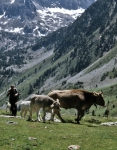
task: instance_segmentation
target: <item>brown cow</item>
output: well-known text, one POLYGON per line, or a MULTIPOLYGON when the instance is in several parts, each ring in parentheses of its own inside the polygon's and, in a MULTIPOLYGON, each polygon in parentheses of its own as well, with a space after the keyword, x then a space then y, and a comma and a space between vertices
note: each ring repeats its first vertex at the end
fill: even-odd
MULTIPOLYGON (((60 105, 60 107, 67 109, 71 108, 75 108, 78 111, 76 120, 78 124, 79 123, 81 122, 79 122, 84 115, 84 111, 90 108, 93 104, 97 104, 98 105, 103 106, 105 105, 105 101, 104 101, 102 92, 96 93, 98 92, 91 92, 83 90, 76 89, 72 89, 70 90, 54 90, 48 93, 48 96, 52 97, 54 100, 59 99, 60 105)), ((60 112, 57 112, 58 117, 60 118, 62 122, 65 122, 62 117, 61 118, 60 112)))

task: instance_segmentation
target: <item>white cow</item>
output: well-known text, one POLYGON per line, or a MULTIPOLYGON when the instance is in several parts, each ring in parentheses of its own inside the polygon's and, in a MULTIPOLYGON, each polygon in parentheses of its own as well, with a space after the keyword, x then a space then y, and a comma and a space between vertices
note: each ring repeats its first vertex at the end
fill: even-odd
POLYGON ((31 95, 23 100, 21 99, 20 101, 16 102, 18 108, 19 106, 21 111, 20 112, 21 118, 22 116, 25 120, 27 113, 28 112, 30 111, 30 101, 31 97, 35 95, 36 94, 31 94, 31 95))
POLYGON ((21 101, 16 102, 17 106, 18 104, 21 110, 20 114, 22 118, 23 117, 25 120, 27 113, 28 111, 29 113, 30 107, 30 101, 25 101, 19 100, 21 101))
POLYGON ((33 95, 30 100, 31 100, 30 107, 30 112, 29 119, 32 120, 32 111, 35 110, 36 112, 38 121, 41 121, 42 119, 40 114, 40 110, 42 107, 43 113, 43 122, 45 122, 46 111, 47 113, 48 111, 51 112, 51 118, 50 120, 54 121, 54 115, 57 110, 57 112, 60 111, 60 105, 59 100, 56 101, 49 97, 50 96, 44 95, 33 95))
POLYGON ((7 113, 8 108, 11 115, 11 105, 7 100, 6 103, 6 113, 7 113))
POLYGON ((30 101, 22 101, 20 105, 21 111, 20 115, 21 113, 21 117, 25 117, 23 118, 25 119, 27 112, 31 111, 30 110, 30 101), (24 116, 23 115, 24 112, 24 116))

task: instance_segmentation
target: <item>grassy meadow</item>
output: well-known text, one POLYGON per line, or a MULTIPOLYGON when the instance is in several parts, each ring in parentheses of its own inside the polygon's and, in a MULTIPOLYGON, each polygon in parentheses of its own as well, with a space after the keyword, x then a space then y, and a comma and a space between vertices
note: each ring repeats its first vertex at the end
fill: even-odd
MULTIPOLYGON (((21 118, 10 118, 0 117, 0 149, 3 150, 67 150, 69 145, 78 145, 80 146, 80 150, 117 150, 117 126, 100 126, 100 123, 104 122, 108 122, 117 121, 115 117, 109 117, 108 119, 104 117, 95 116, 91 116, 85 115, 82 120, 80 125, 76 124, 74 121, 75 116, 68 113, 65 115, 61 114, 66 121, 66 123, 45 121, 47 122, 46 123, 38 122, 30 122, 25 120, 21 118), (12 122, 15 122, 19 124, 12 124, 12 122)), ((1 115, 5 114, 5 110, 0 110, 0 115, 1 115)), ((35 114, 33 116, 35 119, 35 114)), ((19 111, 18 114, 19 116, 19 111)))

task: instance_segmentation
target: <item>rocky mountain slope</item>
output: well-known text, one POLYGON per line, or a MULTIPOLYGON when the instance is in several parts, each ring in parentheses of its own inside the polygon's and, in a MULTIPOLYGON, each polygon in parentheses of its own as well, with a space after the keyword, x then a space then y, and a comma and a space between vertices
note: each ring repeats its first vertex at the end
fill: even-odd
MULTIPOLYGON (((82 14, 80 18, 79 18, 70 26, 66 29, 59 30, 58 32, 43 39, 36 45, 38 48, 42 45, 50 46, 50 43, 52 44, 51 36, 54 36, 57 42, 54 48, 54 53, 52 57, 53 63, 58 62, 57 69, 61 73, 59 73, 53 78, 47 79, 42 88, 41 86, 41 90, 45 89, 46 90, 50 88, 50 84, 52 89, 54 87, 62 88, 66 88, 70 85, 77 87, 82 86, 89 89, 98 87, 99 88, 112 85, 114 84, 117 78, 116 72, 117 74, 116 57, 117 59, 116 48, 117 44, 116 37, 116 28, 117 30, 116 21, 117 15, 116 11, 117 5, 117 1, 113 0, 112 2, 103 0, 104 1, 98 1, 95 3, 82 14), (87 71, 90 65, 93 66, 91 71, 87 71), (59 35, 62 35, 60 39, 58 39, 59 35), (105 19, 100 20, 104 17, 105 19), (51 42, 49 43, 49 38, 51 42)), ((53 39, 53 43, 55 42, 53 39)))
MULTIPOLYGON (((58 0, 26 0, 1 0, 0 3, 0 48, 1 52, 0 59, 0 70, 12 68, 13 65, 20 67, 24 64, 29 62, 32 57, 33 53, 30 53, 30 51, 29 47, 30 47, 35 44, 37 40, 43 36, 45 36, 54 31, 62 27, 68 26, 71 23, 79 16, 83 13, 86 8, 92 4, 95 0, 87 0, 83 1, 79 0, 64 0, 66 1, 58 0)), ((8 72, 14 72, 12 71, 14 70, 10 71, 8 72)))
POLYGON ((49 33, 56 30, 61 27, 66 26, 67 26, 75 20, 84 10, 94 2, 94 0, 87 0, 83 1, 77 0, 64 0, 66 1, 58 0, 50 0, 52 1, 47 0, 43 1, 39 0, 2 0, 0 3, 0 30, 3 30, 7 32, 25 34, 31 34, 38 37, 47 35, 49 33))
POLYGON ((61 28, 40 39, 33 44, 33 46, 31 45, 24 51, 24 55, 20 54, 21 49, 18 49, 18 54, 14 57, 13 61, 18 59, 25 60, 24 64, 18 66, 19 68, 17 70, 17 66, 13 64, 12 68, 14 71, 18 70, 17 74, 11 74, 6 70, 0 83, 3 87, 3 80, 5 85, 10 85, 13 81, 22 92, 22 96, 26 96, 32 93, 46 93, 53 89, 82 88, 89 89, 98 88, 102 88, 106 86, 109 86, 114 84, 117 78, 117 67, 116 63, 117 55, 117 40, 116 36, 117 24, 116 17, 117 19, 117 0, 109 1, 111 0, 98 0, 93 4, 79 17, 70 25, 66 27, 61 28), (6 75, 7 79, 3 77, 6 75))

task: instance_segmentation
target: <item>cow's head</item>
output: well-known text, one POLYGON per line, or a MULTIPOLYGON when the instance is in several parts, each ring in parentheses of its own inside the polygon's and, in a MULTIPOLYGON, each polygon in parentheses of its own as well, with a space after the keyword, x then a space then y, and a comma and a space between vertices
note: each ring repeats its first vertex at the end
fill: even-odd
POLYGON ((8 103, 8 101, 6 101, 6 106, 8 103))
POLYGON ((50 107, 55 110, 59 110, 60 112, 60 104, 58 99, 55 101, 54 102, 50 107))
POLYGON ((105 106, 105 102, 103 97, 103 93, 101 92, 97 93, 99 92, 93 92, 94 96, 94 103, 96 103, 96 104, 101 106, 105 106))

